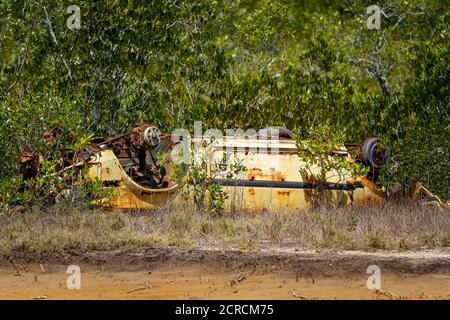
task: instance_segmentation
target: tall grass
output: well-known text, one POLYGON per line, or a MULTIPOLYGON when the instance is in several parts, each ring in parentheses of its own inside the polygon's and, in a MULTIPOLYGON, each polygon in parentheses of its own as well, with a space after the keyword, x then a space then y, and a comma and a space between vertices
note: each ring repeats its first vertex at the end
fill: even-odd
POLYGON ((450 215, 448 211, 442 213, 424 207, 390 205, 380 208, 366 208, 362 210, 347 211, 345 208, 327 207, 297 211, 287 210, 267 212, 257 214, 241 213, 230 214, 215 218, 190 208, 169 208, 153 211, 117 211, 110 212, 99 209, 90 209, 62 203, 46 209, 33 208, 26 212, 9 214, 0 213, 0 254, 8 255, 15 251, 42 253, 49 252, 61 252, 75 250, 104 250, 122 247, 130 249, 145 246, 163 246, 170 245, 186 247, 198 246, 207 247, 236 248, 250 250, 257 250, 264 246, 294 246, 300 249, 339 249, 372 251, 377 250, 402 250, 450 247, 450 215))

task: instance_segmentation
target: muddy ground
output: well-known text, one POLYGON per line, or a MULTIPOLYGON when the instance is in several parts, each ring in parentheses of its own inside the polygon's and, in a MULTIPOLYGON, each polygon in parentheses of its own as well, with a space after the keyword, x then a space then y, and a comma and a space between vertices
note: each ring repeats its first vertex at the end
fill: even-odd
POLYGON ((358 252, 327 252, 299 251, 291 249, 245 252, 236 250, 224 251, 212 249, 144 248, 135 251, 119 250, 92 252, 67 252, 61 255, 52 254, 42 255, 23 253, 14 253, 9 258, 0 258, 0 299, 450 299, 450 250, 397 253, 384 253, 370 254, 358 252), (81 269, 81 289, 69 290, 66 285, 68 265, 78 265, 81 269), (368 265, 378 265, 381 270, 381 291, 367 289, 368 265))

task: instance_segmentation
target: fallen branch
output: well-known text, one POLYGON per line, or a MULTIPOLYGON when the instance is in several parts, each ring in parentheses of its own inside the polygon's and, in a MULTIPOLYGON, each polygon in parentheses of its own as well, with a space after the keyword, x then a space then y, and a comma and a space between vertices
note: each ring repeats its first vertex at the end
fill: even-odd
POLYGON ((233 286, 246 279, 247 277, 247 273, 243 273, 245 274, 241 274, 237 276, 236 277, 236 278, 231 280, 228 282, 228 286, 233 286))
POLYGON ((378 296, 385 296, 391 299, 401 299, 401 296, 398 295, 390 291, 379 289, 375 291, 376 292, 378 296))
POLYGON ((293 296, 302 300, 317 300, 320 298, 316 297, 310 297, 297 294, 295 291, 291 291, 293 292, 291 293, 293 296))
POLYGON ((151 284, 147 284, 145 287, 141 287, 134 289, 131 290, 126 293, 131 293, 139 291, 142 291, 147 289, 151 289, 152 287, 152 285, 151 284))

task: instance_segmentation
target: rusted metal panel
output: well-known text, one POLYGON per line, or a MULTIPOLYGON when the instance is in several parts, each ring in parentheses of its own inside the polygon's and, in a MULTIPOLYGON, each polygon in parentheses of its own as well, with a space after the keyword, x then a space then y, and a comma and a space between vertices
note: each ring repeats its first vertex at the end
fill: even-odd
POLYGON ((363 184, 364 188, 359 188, 354 190, 352 197, 353 197, 352 204, 352 208, 358 208, 366 206, 375 205, 381 205, 385 203, 386 199, 385 195, 375 183, 364 177, 359 177, 358 180, 363 184))
POLYGON ((89 172, 89 177, 93 179, 100 179, 105 185, 114 189, 113 197, 108 203, 109 206, 121 208, 156 208, 160 206, 173 198, 178 188, 178 184, 174 184, 167 188, 163 188, 155 189, 143 187, 135 182, 126 174, 121 165, 119 160, 111 149, 107 149, 97 153, 93 159, 89 163, 90 167, 89 172))
MULTIPOLYGON (((327 203, 335 203, 348 206, 359 206, 374 203, 382 203, 385 199, 378 193, 376 185, 367 180, 362 180, 363 188, 345 188, 341 186, 353 186, 349 175, 340 176, 335 172, 328 172, 326 181, 337 185, 333 188, 342 190, 319 190, 313 187, 307 188, 314 183, 310 176, 319 174, 319 167, 310 167, 310 175, 300 171, 307 164, 297 155, 295 142, 287 140, 234 139, 223 138, 209 151, 212 161, 220 159, 232 148, 231 160, 240 159, 247 170, 236 177, 241 181, 247 181, 249 185, 242 184, 237 186, 229 185, 224 186, 225 191, 230 195, 226 205, 234 210, 253 211, 287 208, 305 208, 315 204, 320 196, 321 201, 327 203), (293 187, 294 183, 300 187, 293 187), (251 187, 251 182, 256 185, 251 187)), ((89 163, 90 167, 89 177, 101 179, 107 187, 114 188, 114 196, 109 202, 110 206, 122 208, 155 208, 169 201, 186 201, 176 197, 177 185, 172 180, 169 188, 147 188, 137 183, 126 174, 119 160, 112 150, 107 149, 97 153, 89 163)))
MULTIPOLYGON (((239 139, 227 138, 219 141, 214 147, 211 153, 213 159, 221 159, 224 153, 235 147, 230 160, 239 159, 247 169, 239 178, 251 181, 266 181, 306 183, 312 182, 311 176, 319 174, 320 167, 313 166, 308 170, 308 174, 300 171, 307 165, 298 155, 295 141, 289 140, 239 139)), ((352 190, 329 190, 259 187, 235 187, 229 186, 224 189, 231 194, 239 192, 238 202, 236 198, 230 197, 228 205, 238 209, 256 211, 286 208, 307 208, 316 203, 320 192, 320 200, 326 203, 332 202, 343 205, 352 205, 352 190)), ((328 183, 346 183, 352 178, 348 174, 341 176, 335 171, 331 171, 326 175, 328 183)))

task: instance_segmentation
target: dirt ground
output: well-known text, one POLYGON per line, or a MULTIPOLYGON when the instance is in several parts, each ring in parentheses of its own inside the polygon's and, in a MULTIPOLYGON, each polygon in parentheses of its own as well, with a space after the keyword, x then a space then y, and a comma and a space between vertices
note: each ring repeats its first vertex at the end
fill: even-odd
POLYGON ((0 299, 450 299, 450 259, 446 252, 437 255, 431 254, 393 255, 336 253, 290 252, 277 253, 201 250, 186 250, 170 248, 149 248, 133 252, 117 251, 72 253, 65 256, 57 255, 40 256, 19 254, 7 259, 0 260, 0 299), (381 268, 381 291, 367 289, 367 267, 374 264, 381 268), (69 275, 65 272, 71 263, 81 267, 81 289, 67 289, 66 281, 69 275))

